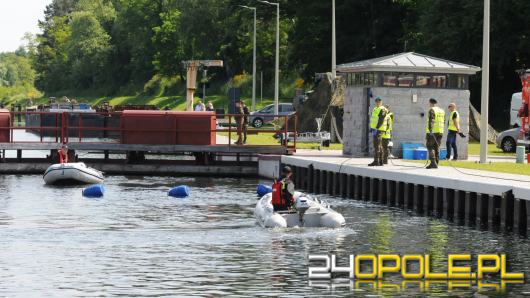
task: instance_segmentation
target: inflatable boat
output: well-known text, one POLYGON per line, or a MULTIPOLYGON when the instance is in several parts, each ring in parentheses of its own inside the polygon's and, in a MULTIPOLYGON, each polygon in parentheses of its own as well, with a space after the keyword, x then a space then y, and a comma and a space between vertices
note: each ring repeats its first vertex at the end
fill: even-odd
POLYGON ((345 225, 345 219, 341 214, 335 211, 323 202, 306 194, 299 192, 294 193, 295 206, 292 210, 284 211, 274 211, 272 203, 272 193, 265 194, 258 202, 255 208, 254 213, 257 222, 260 226, 269 228, 282 227, 317 227, 338 228, 345 225))
POLYGON ((55 164, 50 166, 44 173, 43 178, 46 184, 95 184, 103 182, 104 178, 103 173, 95 169, 88 167, 83 163, 79 162, 80 163, 75 163, 55 164))

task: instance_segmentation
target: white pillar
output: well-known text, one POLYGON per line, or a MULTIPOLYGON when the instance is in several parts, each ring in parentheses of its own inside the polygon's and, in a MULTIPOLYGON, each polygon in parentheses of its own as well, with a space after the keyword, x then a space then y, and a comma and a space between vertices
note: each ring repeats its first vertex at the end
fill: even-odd
POLYGON ((483 51, 482 74, 481 110, 480 131, 480 163, 486 163, 487 161, 488 135, 489 121, 488 122, 489 88, 489 68, 490 34, 490 0, 484 0, 484 17, 483 40, 483 51))

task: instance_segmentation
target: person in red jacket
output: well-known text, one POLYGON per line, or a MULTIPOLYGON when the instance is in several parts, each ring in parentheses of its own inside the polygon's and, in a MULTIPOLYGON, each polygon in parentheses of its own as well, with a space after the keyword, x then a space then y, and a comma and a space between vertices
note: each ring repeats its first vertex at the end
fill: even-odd
POLYGON ((294 202, 293 196, 295 191, 295 187, 291 177, 292 177, 292 171, 289 166, 285 166, 282 171, 282 180, 278 181, 273 184, 272 203, 275 211, 280 211, 289 210, 293 206, 294 202))
POLYGON ((58 151, 60 163, 63 164, 68 163, 68 146, 65 144, 64 143, 58 151))

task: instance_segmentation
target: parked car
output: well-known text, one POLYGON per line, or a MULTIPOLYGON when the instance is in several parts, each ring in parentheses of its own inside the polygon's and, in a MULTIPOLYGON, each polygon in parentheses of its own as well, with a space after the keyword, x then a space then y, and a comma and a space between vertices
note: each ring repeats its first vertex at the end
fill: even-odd
MULTIPOLYGON (((251 113, 249 120, 253 127, 258 128, 262 127, 264 124, 269 123, 274 120, 274 105, 272 104, 266 106, 259 110, 251 113)), ((294 107, 292 103, 280 103, 278 109, 279 115, 287 115, 291 114, 295 111, 294 107)))
POLYGON ((500 133, 499 134, 496 139, 496 147, 502 149, 504 153, 505 152, 516 152, 517 142, 520 132, 520 128, 513 128, 508 130, 507 130, 500 133))

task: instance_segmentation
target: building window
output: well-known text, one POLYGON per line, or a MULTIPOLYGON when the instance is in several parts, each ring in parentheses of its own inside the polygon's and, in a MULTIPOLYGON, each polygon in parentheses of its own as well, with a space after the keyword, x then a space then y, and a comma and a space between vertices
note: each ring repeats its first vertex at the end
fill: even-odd
POLYGON ((433 76, 427 75, 419 74, 416 76, 415 85, 416 87, 421 88, 427 88, 431 85, 432 77, 433 76))

